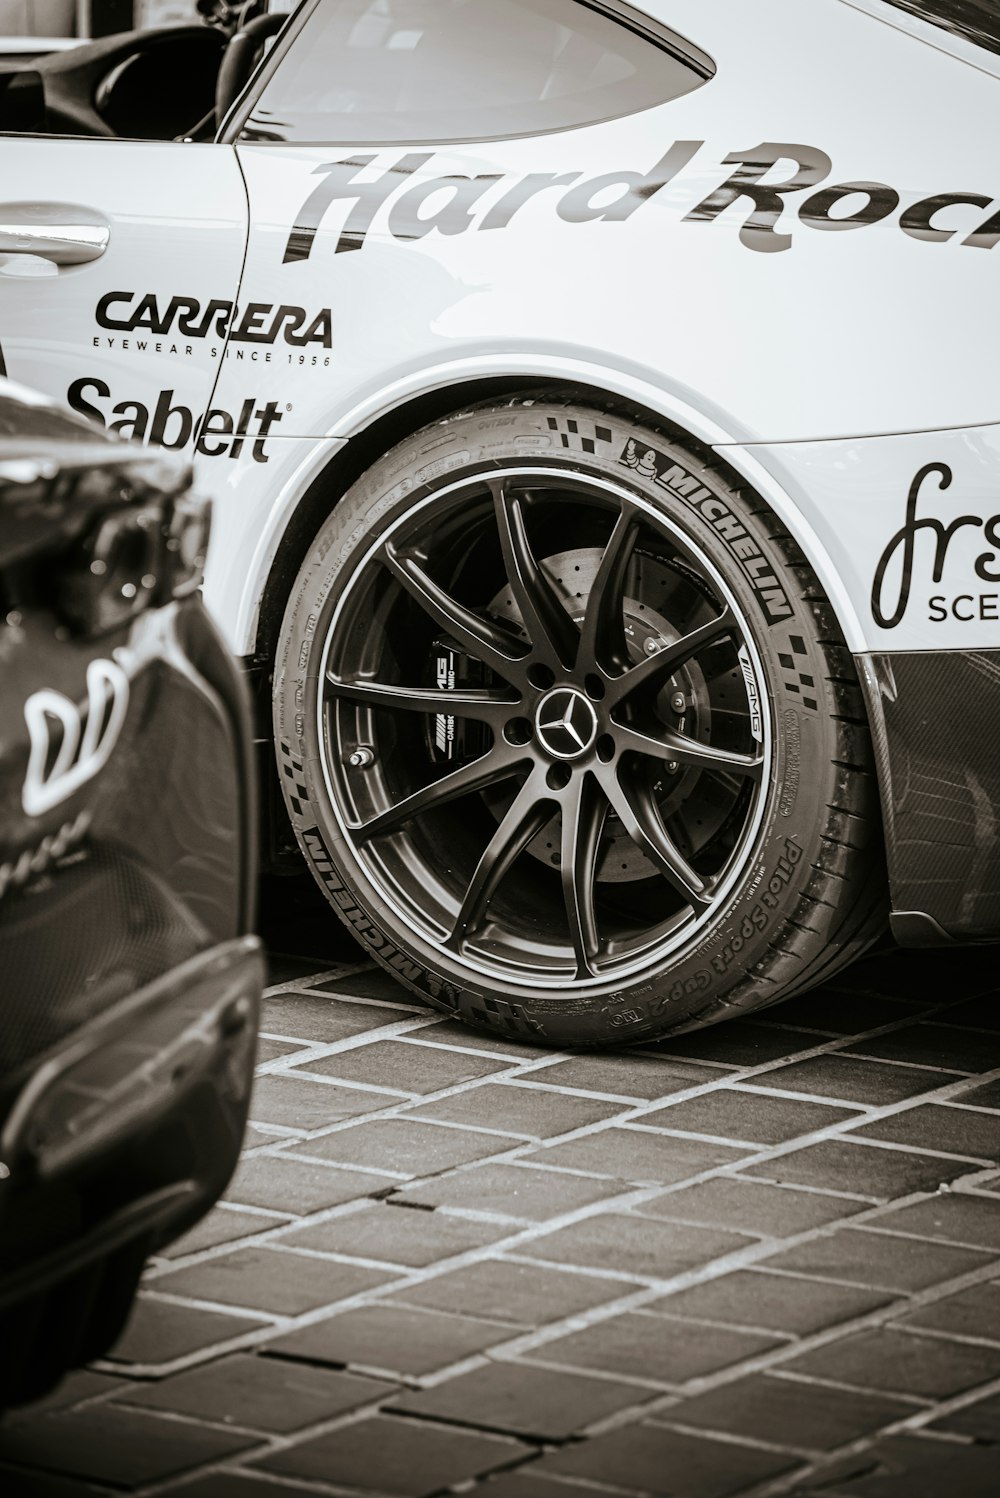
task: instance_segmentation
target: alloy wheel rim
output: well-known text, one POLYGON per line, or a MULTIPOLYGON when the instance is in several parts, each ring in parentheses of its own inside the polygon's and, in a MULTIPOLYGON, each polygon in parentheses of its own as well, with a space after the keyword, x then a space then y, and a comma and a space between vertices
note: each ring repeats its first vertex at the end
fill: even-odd
POLYGON ((771 778, 772 736, 760 656, 744 613, 715 564, 690 535, 635 490, 558 465, 512 465, 446 482, 410 506, 356 561, 325 626, 316 704, 321 769, 340 847, 400 922, 477 980, 556 990, 618 983, 650 969, 693 939, 722 908, 752 856, 771 778))

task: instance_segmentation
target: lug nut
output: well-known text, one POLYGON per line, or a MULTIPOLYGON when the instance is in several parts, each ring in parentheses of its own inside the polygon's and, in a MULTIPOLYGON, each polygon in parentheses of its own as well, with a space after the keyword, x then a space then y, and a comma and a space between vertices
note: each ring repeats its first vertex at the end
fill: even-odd
POLYGON ((668 761, 666 767, 668 773, 672 775, 677 773, 679 769, 679 764, 675 761, 668 761))
POLYGON ((361 746, 353 751, 349 756, 348 763, 351 767, 357 769, 368 768, 373 764, 375 756, 371 748, 365 746, 361 746))
POLYGON ((682 692, 676 692, 671 696, 670 703, 672 710, 679 714, 685 710, 686 706, 686 700, 682 692))
POLYGON ((644 652, 650 655, 659 652, 662 648, 663 642, 654 637, 650 637, 644 642, 644 652))

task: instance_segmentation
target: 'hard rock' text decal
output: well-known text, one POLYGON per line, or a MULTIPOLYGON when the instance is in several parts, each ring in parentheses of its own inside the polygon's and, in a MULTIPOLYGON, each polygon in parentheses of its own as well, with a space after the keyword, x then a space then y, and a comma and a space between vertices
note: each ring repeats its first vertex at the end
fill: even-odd
MULTIPOLYGON (((513 177, 500 173, 423 175, 434 159, 433 151, 412 151, 383 166, 377 153, 363 153, 314 167, 317 180, 298 211, 283 254, 284 264, 309 259, 320 227, 336 203, 349 205, 336 237, 335 254, 361 249, 378 218, 378 232, 398 240, 419 240, 434 232, 446 236, 505 229, 526 203, 542 194, 554 203, 555 216, 571 223, 625 221, 685 170, 705 142, 677 140, 649 171, 620 170, 585 179, 582 172, 536 172, 513 177)), ((903 199, 896 189, 881 182, 855 180, 824 186, 834 167, 824 151, 800 143, 766 142, 725 156, 720 168, 733 168, 719 185, 681 217, 683 223, 712 223, 735 203, 749 206, 738 236, 745 247, 758 252, 781 252, 791 248, 796 222, 816 231, 842 232, 873 225, 895 215, 903 199)), ((907 204, 898 218, 898 229, 911 238, 933 244, 957 239, 962 245, 990 249, 1000 240, 1000 207, 990 195, 966 192, 939 192, 907 204), (995 211, 979 222, 979 213, 992 207, 995 211)))

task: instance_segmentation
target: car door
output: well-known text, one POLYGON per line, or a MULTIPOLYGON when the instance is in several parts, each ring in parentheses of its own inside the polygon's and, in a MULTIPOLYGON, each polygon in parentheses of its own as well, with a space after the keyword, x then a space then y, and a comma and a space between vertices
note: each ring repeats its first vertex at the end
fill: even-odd
POLYGON ((224 144, 9 135, 0 137, 0 371, 61 400, 121 436, 225 458, 238 450, 239 413, 208 409, 238 288, 247 232, 246 194, 233 150, 224 144))

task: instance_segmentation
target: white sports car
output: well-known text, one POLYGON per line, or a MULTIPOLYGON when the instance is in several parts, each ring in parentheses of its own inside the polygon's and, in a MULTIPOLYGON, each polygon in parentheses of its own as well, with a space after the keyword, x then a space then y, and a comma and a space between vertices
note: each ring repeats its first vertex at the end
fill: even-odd
POLYGON ((211 22, 87 44, 0 82, 4 200, 0 207, 0 343, 8 371, 121 434, 193 453, 217 505, 206 595, 273 706, 277 778, 300 849, 333 908, 375 956, 432 1003, 465 1019, 558 1044, 634 1042, 750 1009, 827 979, 885 928, 908 945, 1000 936, 1000 156, 1000 15, 992 0, 581 0, 314 0, 231 11, 219 0, 211 22))

